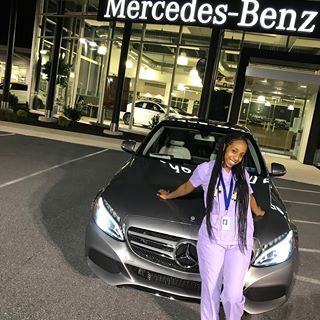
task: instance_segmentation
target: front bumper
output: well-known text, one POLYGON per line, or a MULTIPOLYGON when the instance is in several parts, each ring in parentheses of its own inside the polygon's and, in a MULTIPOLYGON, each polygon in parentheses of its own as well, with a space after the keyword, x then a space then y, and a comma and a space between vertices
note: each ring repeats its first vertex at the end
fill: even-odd
MULTIPOLYGON (((201 282, 199 273, 191 273, 178 270, 149 261, 139 256, 132 251, 128 243, 115 240, 110 237, 106 234, 91 220, 88 226, 86 236, 86 252, 88 264, 90 268, 96 275, 109 284, 115 286, 130 286, 139 288, 162 296, 185 300, 200 301, 201 282)), ((251 314, 255 314, 265 312, 273 309, 285 302, 288 298, 293 277, 294 265, 294 256, 285 262, 276 266, 262 268, 250 267, 246 277, 244 292, 246 298, 245 307, 245 311, 251 314)), ((196 234, 189 232, 192 240, 196 234)))

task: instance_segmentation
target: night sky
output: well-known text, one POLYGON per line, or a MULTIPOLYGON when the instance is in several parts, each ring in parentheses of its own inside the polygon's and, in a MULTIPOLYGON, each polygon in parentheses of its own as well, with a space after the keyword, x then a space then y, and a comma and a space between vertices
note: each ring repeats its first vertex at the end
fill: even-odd
MULTIPOLYGON (((18 0, 18 11, 16 32, 15 45, 16 47, 31 48, 32 42, 33 31, 35 10, 37 0, 18 0)), ((9 25, 11 0, 5 0, 1 2, 0 17, 0 45, 7 45, 9 25)))

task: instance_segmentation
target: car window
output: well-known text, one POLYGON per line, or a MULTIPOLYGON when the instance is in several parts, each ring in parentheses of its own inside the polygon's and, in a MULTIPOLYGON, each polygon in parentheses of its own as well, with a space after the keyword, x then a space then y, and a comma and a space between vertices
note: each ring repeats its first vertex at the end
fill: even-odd
POLYGON ((147 103, 146 108, 146 109, 157 112, 163 112, 159 106, 153 103, 147 103))
POLYGON ((12 83, 11 88, 11 90, 14 90, 27 91, 27 85, 19 83, 12 83))
POLYGON ((136 108, 142 108, 143 104, 143 102, 137 102, 135 105, 136 108))
MULTIPOLYGON (((141 151, 143 156, 154 158, 165 159, 183 160, 185 162, 196 165, 206 161, 215 160, 217 155, 217 152, 222 142, 224 134, 216 132, 206 131, 200 131, 200 129, 181 128, 175 127, 164 126, 157 130, 141 151)), ((252 142, 248 139, 248 151, 245 160, 245 164, 250 174, 261 175, 261 166, 258 154, 252 142)))

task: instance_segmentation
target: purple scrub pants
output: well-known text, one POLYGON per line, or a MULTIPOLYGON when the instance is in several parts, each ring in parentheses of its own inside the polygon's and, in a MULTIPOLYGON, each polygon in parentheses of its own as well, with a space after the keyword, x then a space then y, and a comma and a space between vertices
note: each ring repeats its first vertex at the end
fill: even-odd
POLYGON ((202 283, 201 292, 201 320, 219 320, 220 297, 222 302, 225 314, 227 320, 240 320, 243 313, 244 302, 243 289, 245 276, 249 266, 251 255, 251 247, 243 254, 240 250, 238 245, 218 245, 215 240, 209 240, 208 236, 200 235, 197 246, 200 274, 202 283), (223 292, 220 291, 223 283, 223 292))

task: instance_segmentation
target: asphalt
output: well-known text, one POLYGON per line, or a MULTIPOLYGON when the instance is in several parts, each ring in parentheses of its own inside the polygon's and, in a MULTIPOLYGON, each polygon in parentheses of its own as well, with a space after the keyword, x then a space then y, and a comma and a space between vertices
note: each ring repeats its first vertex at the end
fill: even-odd
MULTIPOLYGON (((104 319, 121 320, 176 320, 180 319, 191 320, 199 319, 199 305, 165 299, 132 289, 111 287, 91 273, 86 263, 84 252, 85 229, 90 217, 90 204, 97 191, 107 182, 129 157, 128 153, 120 151, 121 139, 103 137, 99 138, 48 129, 44 130, 18 124, 0 123, 0 202, 1 206, 0 241, 0 320, 100 320, 104 319)), ((320 186, 283 179, 276 179, 277 188, 285 202, 291 217, 298 227, 300 242, 300 262, 291 297, 287 303, 273 311, 258 315, 245 315, 244 320, 311 320, 320 318, 320 278, 319 274, 320 254, 319 226, 320 186)))
MULTIPOLYGON (((13 123, 0 121, 0 130, 13 133, 30 136, 46 138, 61 141, 85 145, 111 149, 114 150, 121 150, 121 145, 123 140, 121 135, 117 135, 113 138, 110 133, 109 135, 101 136, 80 133, 76 132, 59 130, 50 128, 26 125, 18 123, 13 123)), ((286 175, 282 177, 283 179, 293 181, 315 185, 320 185, 320 170, 311 165, 306 165, 294 159, 290 159, 273 154, 263 154, 268 167, 270 168, 272 162, 277 162, 285 165, 287 171, 286 175)), ((130 132, 126 131, 125 134, 126 139, 132 139, 139 134, 143 134, 143 130, 132 131, 132 137, 130 136, 130 132)), ((137 141, 137 146, 140 144, 137 141)))

